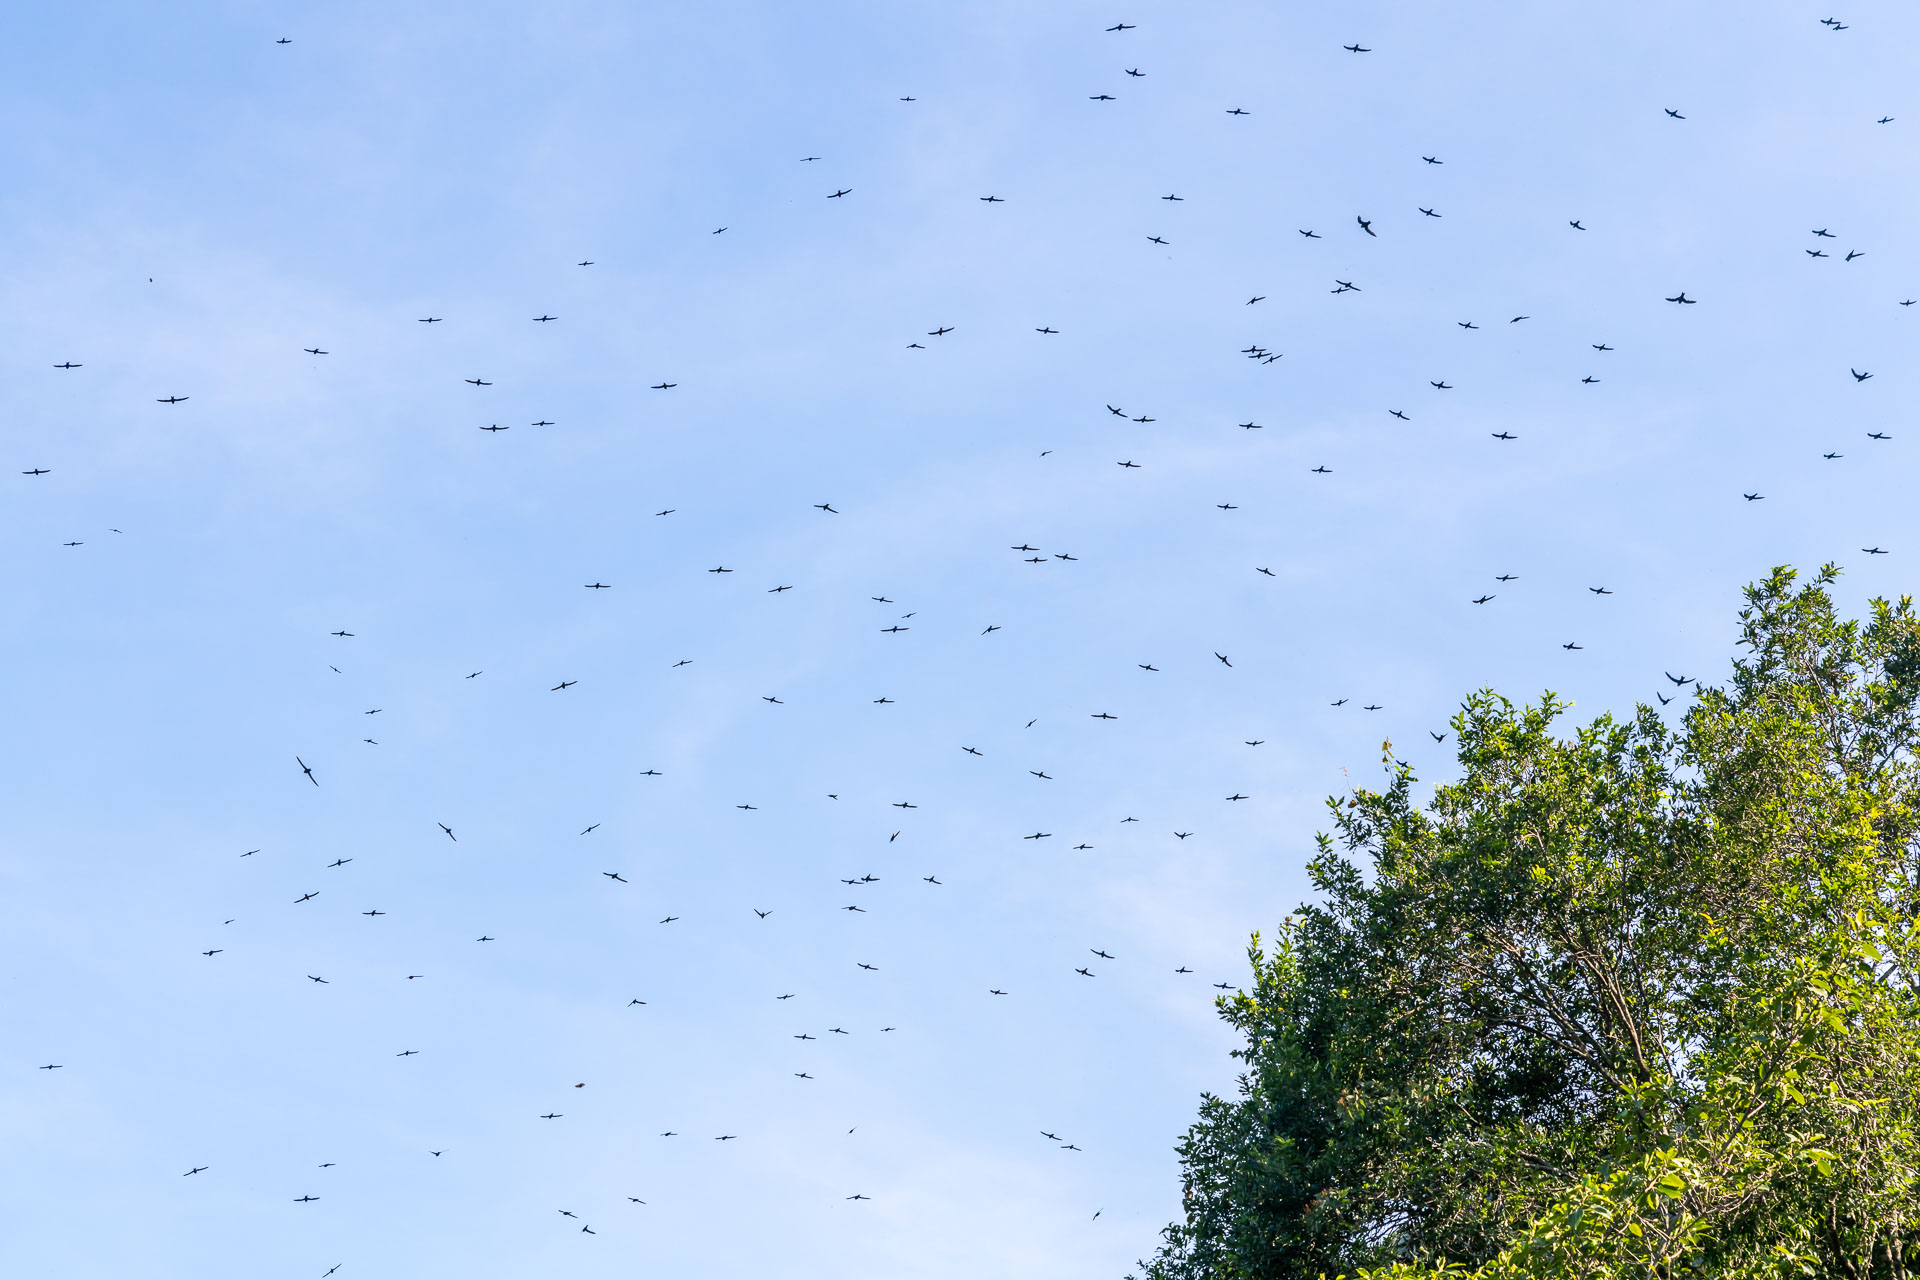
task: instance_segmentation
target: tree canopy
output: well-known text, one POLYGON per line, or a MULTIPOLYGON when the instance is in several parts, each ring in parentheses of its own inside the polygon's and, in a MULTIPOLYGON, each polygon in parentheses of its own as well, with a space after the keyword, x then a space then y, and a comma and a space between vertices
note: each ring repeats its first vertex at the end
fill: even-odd
POLYGON ((1920 1252, 1920 763, 1920 625, 1909 598, 1874 601, 1864 621, 1837 616, 1830 565, 1803 583, 1785 567, 1747 589, 1737 657, 1725 686, 1699 686, 1676 729, 1645 704, 1630 719, 1603 715, 1560 737, 1568 706, 1550 693, 1527 707, 1482 690, 1454 718, 1460 773, 1419 806, 1414 775, 1384 744, 1385 783, 1335 799, 1310 870, 1316 893, 1265 942, 1253 936, 1251 986, 1218 1004, 1243 1039, 1238 1097, 1208 1097, 1180 1146, 1185 1212, 1141 1271, 1144 1280, 1483 1280, 1529 1277, 1904 1277, 1920 1252))

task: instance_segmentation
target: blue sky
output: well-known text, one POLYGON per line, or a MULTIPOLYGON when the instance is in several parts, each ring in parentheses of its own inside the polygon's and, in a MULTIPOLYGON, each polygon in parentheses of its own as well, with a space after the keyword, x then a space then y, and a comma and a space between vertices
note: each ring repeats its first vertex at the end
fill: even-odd
POLYGON ((1203 1092, 1234 1081, 1211 984, 1242 980, 1246 940, 1299 902, 1323 799, 1376 776, 1383 739, 1431 780, 1450 773, 1446 719, 1470 689, 1569 696, 1587 717, 1726 670, 1740 585, 1779 563, 1843 562, 1847 606, 1912 585, 1911 382, 1916 16, 1881 2, 1834 15, 1793 4, 1301 8, 1243 3, 646 6, 95 4, 0 15, 4 439, 0 900, 8 1030, 0 1108, 0 1260, 13 1275, 633 1275, 1122 1276, 1179 1208, 1173 1146, 1203 1092))

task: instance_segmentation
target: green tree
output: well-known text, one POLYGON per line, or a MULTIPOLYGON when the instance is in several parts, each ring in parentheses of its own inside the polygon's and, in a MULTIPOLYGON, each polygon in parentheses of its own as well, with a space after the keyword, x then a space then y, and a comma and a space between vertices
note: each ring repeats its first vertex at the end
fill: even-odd
POLYGON ((1909 599, 1875 601, 1865 622, 1836 616, 1831 565, 1804 584, 1785 568, 1749 589, 1731 681, 1699 689, 1677 730, 1647 706, 1555 736, 1566 705, 1552 695, 1524 708, 1483 690, 1455 718, 1461 774, 1418 807, 1413 774, 1384 744, 1385 784, 1335 799, 1310 872, 1317 892, 1266 944, 1254 935, 1250 989, 1219 1001, 1222 1016, 1245 1037, 1237 1098, 1206 1097, 1181 1146, 1185 1211, 1142 1272, 1146 1280, 1434 1279, 1545 1277, 1904 1277, 1920 1257, 1920 742, 1920 625, 1909 599))

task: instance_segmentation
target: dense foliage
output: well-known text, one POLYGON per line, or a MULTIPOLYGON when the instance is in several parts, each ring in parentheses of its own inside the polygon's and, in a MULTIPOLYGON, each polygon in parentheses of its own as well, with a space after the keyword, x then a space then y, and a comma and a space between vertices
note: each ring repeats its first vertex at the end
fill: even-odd
POLYGON ((1830 566, 1806 584, 1784 568, 1747 592, 1739 654, 1726 687, 1700 687, 1677 730, 1644 705, 1630 721, 1603 716, 1564 739, 1554 729, 1567 707, 1553 696, 1524 709, 1483 691, 1454 719, 1462 775, 1419 808, 1412 773, 1386 750, 1387 783, 1331 801, 1332 826, 1311 866, 1318 899, 1289 918, 1269 947, 1253 938, 1251 987, 1220 1005, 1245 1040, 1238 1098, 1208 1097, 1182 1145, 1184 1213, 1143 1273, 1147 1280, 1528 1277, 1903 1277, 1920 1257, 1920 768, 1920 625, 1908 599, 1876 602, 1864 623, 1836 616, 1830 566))

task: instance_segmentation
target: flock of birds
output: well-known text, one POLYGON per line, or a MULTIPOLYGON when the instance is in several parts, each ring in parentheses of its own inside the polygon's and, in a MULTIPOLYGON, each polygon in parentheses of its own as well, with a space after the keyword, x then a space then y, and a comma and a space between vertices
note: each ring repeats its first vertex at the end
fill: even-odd
MULTIPOLYGON (((292 900, 275 905, 281 910, 324 911, 339 901, 340 908, 376 922, 390 914, 380 903, 364 903, 349 886, 362 856, 342 854, 318 867, 327 877, 292 900)), ((1355 210, 1350 225, 1293 227, 1301 242, 1318 243, 1345 236, 1362 245, 1404 233, 1405 228, 1377 210, 1355 210)), ((325 771, 331 744, 288 743, 285 772, 290 786, 324 789, 334 784, 325 771)), ((578 1205, 554 1206, 557 1222, 576 1236, 618 1235, 630 1227, 610 1223, 611 1202, 589 1218, 578 1205)), ((1812 243, 1804 252, 1809 259, 1848 265, 1870 255, 1868 250, 1845 244, 1830 227, 1808 228, 1812 243)), ((1047 550, 1022 537, 999 547, 1031 567, 1075 563, 1073 552, 1047 550)), ((1122 958, 1102 943, 1086 946, 1077 963, 1065 966, 1082 980, 1096 980, 1122 958)), ((84 464, 41 458, 21 458, 15 470, 25 483, 54 485, 64 469, 84 464)), ((191 414, 197 405, 193 386, 156 386, 150 400, 169 414, 191 414)), ((839 878, 838 886, 857 899, 838 908, 849 914, 867 913, 865 894, 888 877, 867 873, 839 878)), ((496 442, 506 431, 553 428, 558 424, 544 416, 525 423, 496 420, 482 407, 474 427, 496 442)), ((1617 350, 1618 334, 1595 334, 1589 344, 1594 371, 1579 378, 1580 385, 1593 386, 1605 381, 1605 358, 1617 350)), ((787 1035, 793 1047, 831 1037, 852 1037, 859 1029, 836 1025, 796 1025, 787 1035)), ((1363 294, 1373 285, 1356 274, 1330 268, 1324 288, 1334 297, 1363 294)), ((1695 294, 1689 281, 1676 280, 1662 298, 1674 307, 1711 309, 1715 299, 1695 294)), ((1462 602, 1475 607, 1491 606, 1520 578, 1510 571, 1490 575, 1488 588, 1462 602)), ((1157 410, 1107 403, 1087 408, 1144 427, 1159 420, 1157 410)), ((907 350, 925 351, 957 331, 955 324, 937 323, 905 337, 907 350)), ((1527 324, 1531 314, 1501 314, 1493 318, 1469 317, 1453 321, 1461 332, 1527 324)), ((89 352, 61 353, 47 364, 62 378, 88 377, 89 352)), ((303 1206, 325 1206, 328 1197, 324 1183, 288 1184, 284 1199, 303 1206)), ((333 628, 329 637, 338 643, 339 663, 350 665, 355 646, 367 642, 353 622, 333 628)), ((422 830, 460 844, 456 814, 422 815, 422 830)), ((913 632, 918 609, 885 616, 877 631, 896 640, 913 632)), ((1283 361, 1286 353, 1262 342, 1251 342, 1236 353, 1251 362, 1269 367, 1283 361)), ((232 963, 235 948, 219 944, 218 929, 235 921, 215 925, 199 955, 211 964, 232 963)), ((220 1177, 218 1165, 183 1150, 180 1178, 220 1177)), ((690 1135, 670 1128, 659 1131, 660 1140, 693 1139, 725 1144, 746 1136, 730 1130, 690 1135)), ((633 892, 634 884, 617 864, 596 871, 608 893, 633 892)), ((556 671, 544 690, 555 697, 577 697, 578 676, 556 671)), ((1070 1154, 1083 1151, 1080 1142, 1048 1127, 1032 1136, 1070 1154)), ((463 381, 480 407, 496 380, 478 368, 463 381)), ((1180 964, 1168 975, 1230 993, 1236 984, 1222 980, 1209 983, 1188 964, 1180 964)), ((1414 401, 1381 404, 1379 412, 1400 422, 1414 422, 1420 409, 1414 401)), ((832 201, 856 200, 861 194, 857 187, 823 182, 818 197, 832 201)), ((742 902, 739 913, 748 923, 768 921, 777 911, 772 904, 742 902)), ((1664 706, 1695 682, 1691 675, 1665 672, 1671 691, 1655 695, 1664 706)), ((425 1160, 459 1159, 457 1135, 449 1135, 447 1143, 421 1149, 425 1160)), ((681 386, 680 375, 668 371, 643 384, 652 392, 668 396, 681 386)), ((839 1197, 847 1203, 862 1203, 884 1193, 879 1187, 845 1186, 839 1197)), ((811 507, 822 521, 841 516, 840 498, 825 495, 811 507)), ((335 360, 333 346, 323 338, 299 349, 313 361, 335 360)), ((787 1073, 796 1082, 817 1080, 819 1068, 802 1056, 787 1073)), ((569 1119, 556 1102, 526 1118, 556 1125, 569 1119)), ((622 583, 594 579, 578 583, 578 589, 595 595, 618 591, 622 583)), ((1419 223, 1449 216, 1439 205, 1420 205, 1407 217, 1419 223)), ((542 310, 526 320, 535 327, 565 326, 566 316, 542 310)), ((988 1000, 1012 998, 1014 984, 983 984, 979 995, 988 1000)), ((1523 434, 1505 428, 1487 433, 1502 449, 1520 444, 1523 434)), ((936 868, 912 877, 931 894, 946 885, 936 868)), ((1336 483, 1337 468, 1319 460, 1306 471, 1324 483, 1336 483)), ((1444 374, 1426 380, 1435 396, 1455 390, 1457 384, 1444 374)), ((1095 848, 1088 838, 1066 834, 1059 843, 1079 853, 1095 848)), ((1037 829, 1019 833, 1022 840, 1037 843, 1058 839, 1054 830, 1037 829)), ((1142 234, 1149 245, 1167 248, 1176 242, 1161 229, 1142 234)), ((646 1207, 648 1199, 622 1191, 617 1202, 622 1210, 646 1207)), ((418 1045, 395 1045, 392 1056, 405 1061, 427 1053, 418 1045)), ((1679 129, 1690 119, 1682 108, 1661 106, 1665 118, 1679 129)), ((1875 379, 1874 369, 1848 366, 1847 374, 1857 386, 1875 379)), ((333 987, 335 979, 325 971, 299 974, 316 987, 333 987)), ((1103 28, 1104 35, 1122 39, 1138 25, 1121 21, 1103 28)), ((1114 457, 1111 464, 1126 473, 1144 468, 1136 456, 1114 457)), ((1878 448, 1895 438, 1888 431, 1866 431, 1867 448, 1878 448)), ((384 706, 355 707, 365 725, 377 724, 384 706)), ((972 743, 954 742, 949 749, 980 760, 987 754, 972 743)), ((448 316, 429 314, 407 318, 427 328, 449 323, 448 316)), ((1615 588, 1605 582, 1582 584, 1595 599, 1612 596, 1615 588)), ((767 998, 783 1008, 801 995, 794 991, 768 991, 767 998)), ((1149 79, 1150 72, 1138 65, 1119 66, 1129 82, 1149 79)), ((1009 203, 1008 196, 991 191, 976 198, 989 208, 1009 203)), ((903 816, 921 806, 918 800, 902 799, 886 802, 903 816)), ((1106 723, 1120 718, 1101 706, 1085 712, 1090 720, 1106 723)), ((1588 233, 1586 218, 1567 218, 1565 235, 1588 233)), ((1373 46, 1356 40, 1342 49, 1357 58, 1374 52, 1373 46)), ((54 1073, 71 1069, 66 1059, 36 1063, 40 1071, 54 1073)), ((1278 577, 1272 564, 1248 563, 1246 574, 1278 577)), ((736 565, 715 561, 704 572, 717 576, 737 573, 736 565)), ((1237 103, 1220 108, 1236 121, 1255 114, 1237 103)), ((1445 155, 1419 155, 1417 164, 1437 168, 1448 163, 1445 155)), ((670 928, 683 917, 668 909, 658 917, 656 928, 670 928)), ((1031 326, 1043 341, 1062 332, 1049 322, 1031 326)), ((1158 198, 1170 208, 1188 201, 1179 191, 1167 191, 1158 198)), ((776 581, 762 589, 776 597, 795 589, 794 584, 776 581)), ((1234 655, 1214 650, 1211 659, 1229 671, 1234 668, 1234 655)), ((571 262, 573 271, 591 272, 597 261, 590 255, 571 262)), ((1252 292, 1240 305, 1244 309, 1267 303, 1270 295, 1252 292)), ((1830 447, 1819 455, 1825 463, 1840 463, 1848 454, 1830 447)), ((1248 801, 1252 796, 1237 789, 1220 797, 1227 805, 1248 801)), ((448 673, 468 682, 486 679, 484 669, 448 673)), ((770 707, 786 706, 780 690, 758 695, 770 707)), ((395 974, 403 983, 432 982, 429 973, 395 974)), ((1086 95, 1094 104, 1119 101, 1117 94, 1102 91, 1086 95)), ((899 603, 882 591, 865 602, 885 608, 899 603)), ((1740 501, 1755 504, 1768 496, 1756 489, 1739 492, 1740 501)), ((1044 768, 1026 770, 1037 783, 1050 783, 1055 777, 1044 768)), ((1152 659, 1135 664, 1145 676, 1157 675, 1162 669, 1152 659)), ((990 638, 1004 627, 985 618, 978 635, 990 638)), ((672 520, 679 510, 669 505, 651 513, 651 519, 672 520)), ((1353 709, 1371 713, 1386 709, 1380 701, 1357 702, 1353 709)), ((1821 22, 1832 33, 1849 30, 1848 23, 1829 17, 1821 22)), ((1576 653, 1586 647, 1577 635, 1562 642, 1562 649, 1576 653)), ((1252 419, 1233 424, 1239 431, 1256 432, 1266 427, 1252 419)), ((879 972, 880 965, 867 958, 856 961, 859 972, 879 972)), ((497 942, 497 935, 482 930, 472 939, 476 945, 497 942)), ((1889 548, 1877 544, 1860 548, 1868 556, 1889 555, 1889 548)), ((1182 843, 1196 832, 1177 826, 1168 833, 1182 843)), ((578 831, 578 838, 591 838, 602 825, 596 821, 578 831)), ((661 770, 650 767, 638 773, 643 782, 664 776, 661 770)), ((650 1002, 635 994, 624 1007, 645 1010, 650 1002)), ((354 747, 378 748, 382 743, 367 733, 354 747)), ((235 852, 242 861, 262 854, 264 846, 235 852)), ((1895 296, 1888 304, 1910 309, 1917 300, 1895 296)), ((795 158, 805 165, 825 163, 824 157, 812 154, 795 158)), ((75 537, 62 544, 79 553, 87 539, 75 537)), ((1142 821, 1131 813, 1115 819, 1122 827, 1142 821)), ((878 1035, 892 1034, 898 1027, 890 1022, 873 1030, 878 1035)), ((734 807, 750 814, 760 806, 745 800, 734 807)), ((1349 706, 1352 697, 1329 699, 1334 708, 1349 706)), ((694 658, 673 661, 671 671, 694 664, 694 658)), ((1445 743, 1446 733, 1428 729, 1435 744, 1445 743)), ((1233 501, 1215 504, 1224 513, 1239 509, 1233 501)), ((1247 748, 1259 748, 1266 739, 1242 739, 1247 748)), ((731 228, 721 224, 707 233, 719 237, 731 228)), ((1875 119, 1879 126, 1895 123, 1889 114, 1875 119)), ((894 701, 883 694, 873 702, 884 707, 894 701)), ((586 1081, 566 1085, 571 1090, 586 1089, 586 1081)), ((336 1263, 320 1275, 331 1276, 341 1267, 336 1263)), ((334 673, 345 674, 344 666, 328 663, 334 673)), ((901 104, 918 101, 914 95, 902 95, 901 104)), ((283 36, 274 42, 284 47, 294 42, 283 36)), ((892 844, 902 833, 895 829, 886 843, 892 844)), ((336 1167, 330 1160, 319 1165, 320 1170, 336 1167)), ((118 527, 109 534, 126 537, 118 527)))

